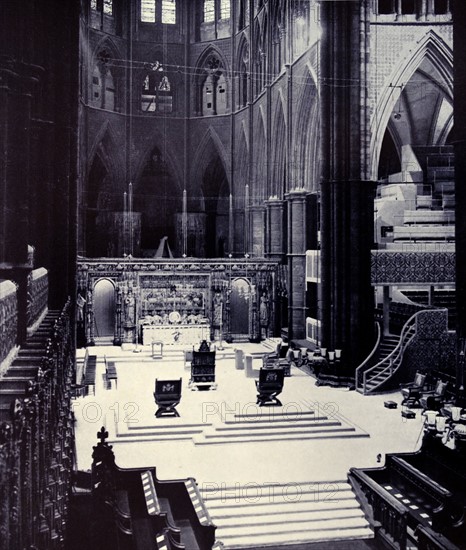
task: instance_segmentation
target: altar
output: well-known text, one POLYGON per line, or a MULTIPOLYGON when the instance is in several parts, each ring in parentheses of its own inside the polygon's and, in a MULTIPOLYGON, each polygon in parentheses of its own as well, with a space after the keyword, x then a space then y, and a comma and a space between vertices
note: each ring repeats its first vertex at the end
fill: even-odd
POLYGON ((150 345, 155 341, 161 342, 165 345, 197 345, 203 340, 210 340, 210 324, 182 324, 142 325, 142 341, 143 345, 150 345))

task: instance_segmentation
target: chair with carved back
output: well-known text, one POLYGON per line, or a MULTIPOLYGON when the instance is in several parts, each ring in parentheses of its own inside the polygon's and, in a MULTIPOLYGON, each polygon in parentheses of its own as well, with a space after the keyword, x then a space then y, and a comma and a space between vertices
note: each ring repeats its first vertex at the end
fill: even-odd
POLYGON ((207 341, 203 340, 200 345, 199 350, 192 352, 191 371, 191 378, 189 382, 189 387, 194 390, 216 389, 217 387, 215 380, 216 351, 210 351, 210 347, 207 341))
POLYGON ((416 374, 413 382, 407 384, 403 384, 400 386, 401 392, 403 399, 402 404, 410 407, 419 406, 419 401, 421 397, 423 389, 425 389, 426 383, 426 374, 422 373, 418 371, 416 374))
POLYGON ((175 407, 179 404, 181 399, 182 380, 181 378, 177 380, 155 380, 155 386, 154 397, 156 405, 159 407, 155 414, 157 418, 164 416, 172 416, 179 417, 179 414, 175 407))
POLYGON ((422 392, 422 395, 419 401, 421 406, 424 410, 428 409, 429 410, 439 411, 444 403, 446 398, 446 393, 448 386, 448 382, 438 379, 436 384, 434 390, 430 391, 422 392))
POLYGON ((283 368, 261 368, 259 374, 259 380, 255 381, 258 394, 257 397, 257 404, 260 406, 268 405, 269 406, 281 406, 282 404, 277 397, 283 390, 284 378, 285 373, 283 368))

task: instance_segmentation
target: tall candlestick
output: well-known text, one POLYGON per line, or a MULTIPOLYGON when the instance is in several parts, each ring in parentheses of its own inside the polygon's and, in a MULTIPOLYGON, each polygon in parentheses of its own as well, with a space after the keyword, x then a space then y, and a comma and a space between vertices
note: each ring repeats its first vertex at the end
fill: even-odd
POLYGON ((182 221, 182 251, 184 258, 187 254, 187 192, 185 188, 183 191, 183 198, 182 221))
POLYGON ((247 254, 249 247, 249 186, 247 183, 245 186, 245 193, 244 216, 244 250, 247 254))
POLYGON ((127 193, 125 190, 124 195, 124 202, 123 223, 123 254, 126 255, 127 249, 127 212, 128 206, 127 193))
POLYGON ((230 255, 233 251, 234 235, 234 227, 233 198, 231 193, 230 192, 229 199, 229 247, 228 245, 229 251, 230 255))
POLYGON ((133 189, 131 181, 129 184, 129 208, 130 238, 130 255, 133 256, 133 214, 132 216, 133 210, 133 189))

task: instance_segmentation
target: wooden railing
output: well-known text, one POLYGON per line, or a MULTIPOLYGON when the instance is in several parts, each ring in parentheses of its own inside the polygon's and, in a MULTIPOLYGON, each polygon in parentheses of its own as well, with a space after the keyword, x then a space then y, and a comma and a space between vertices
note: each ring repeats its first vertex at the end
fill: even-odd
POLYGON ((48 271, 44 268, 40 268, 32 271, 28 281, 28 285, 27 316, 27 324, 28 328, 33 326, 47 310, 48 304, 48 271))
POLYGON ((371 478, 364 472, 355 468, 351 468, 349 476, 359 485, 372 511, 373 520, 377 522, 380 526, 378 534, 386 543, 390 547, 402 550, 406 548, 407 539, 408 513, 405 507, 391 495, 382 489, 378 483, 371 478))
POLYGON ((2 379, 13 381, 17 389, 0 389, 0 407, 3 420, 0 425, 0 493, 1 497, 0 516, 0 546, 1 550, 21 548, 35 548, 39 550, 62 550, 65 545, 66 527, 74 451, 74 432, 69 389, 73 373, 74 358, 70 319, 70 306, 69 301, 50 329, 50 337, 45 339, 43 357, 31 358, 29 367, 16 369, 14 360, 2 379))
POLYGON ((17 338, 17 326, 18 318, 16 285, 11 281, 6 280, 0 282, 0 332, 1 336, 0 341, 0 364, 4 361, 16 346, 17 338))
MULTIPOLYGON (((168 549, 184 548, 181 538, 183 530, 189 530, 189 536, 194 537, 200 550, 211 550, 215 543, 215 527, 206 509, 194 479, 162 480, 157 479, 155 468, 120 468, 116 465, 112 447, 105 442, 108 434, 103 427, 99 433, 102 440, 93 450, 92 480, 94 508, 97 512, 96 524, 106 524, 116 546, 122 550, 138 547, 139 538, 149 534, 149 545, 144 548, 157 548, 158 537, 162 537, 168 549), (144 502, 145 514, 137 503, 144 502), (145 521, 146 527, 140 531, 141 521, 145 521), (135 512, 138 522, 131 521, 135 512)), ((98 527, 93 533, 93 544, 100 548, 99 544, 106 544, 98 527)))
POLYGON ((377 334, 376 341, 373 348, 367 357, 357 368, 355 372, 355 380, 356 390, 364 390, 364 373, 370 368, 370 364, 380 344, 381 338, 381 326, 379 322, 376 322, 377 334))

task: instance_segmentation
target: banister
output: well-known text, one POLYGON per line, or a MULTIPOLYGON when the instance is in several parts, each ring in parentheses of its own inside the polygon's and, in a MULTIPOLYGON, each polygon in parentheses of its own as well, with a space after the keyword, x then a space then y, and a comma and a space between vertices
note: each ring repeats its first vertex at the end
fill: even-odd
MULTIPOLYGON (((413 314, 406 322, 403 327, 398 344, 390 354, 381 361, 377 363, 370 368, 363 372, 363 392, 366 393, 367 389, 367 383, 370 379, 370 373, 377 369, 386 365, 384 369, 376 374, 378 375, 385 374, 389 369, 391 375, 397 371, 401 364, 405 349, 415 336, 416 332, 414 330, 414 334, 410 334, 410 331, 415 327, 418 316, 427 312, 432 312, 447 311, 446 308, 433 308, 429 309, 423 309, 413 314)), ((384 378, 378 385, 371 389, 372 392, 374 390, 386 381, 384 378)))
POLYGON ((379 322, 376 322, 377 332, 377 336, 375 344, 372 350, 363 362, 359 365, 355 371, 355 376, 356 390, 359 386, 359 376, 361 372, 364 372, 364 366, 369 362, 376 352, 380 343, 381 337, 381 327, 379 322))

